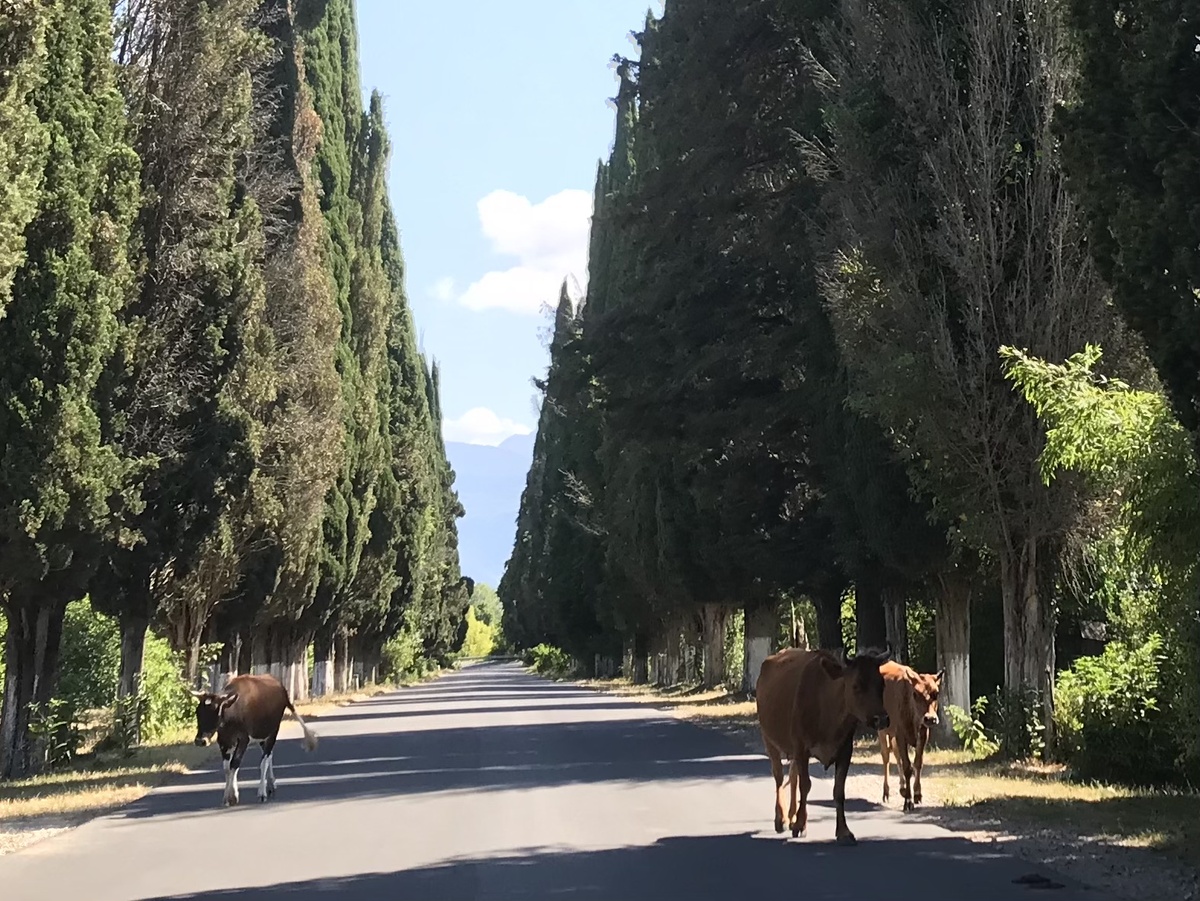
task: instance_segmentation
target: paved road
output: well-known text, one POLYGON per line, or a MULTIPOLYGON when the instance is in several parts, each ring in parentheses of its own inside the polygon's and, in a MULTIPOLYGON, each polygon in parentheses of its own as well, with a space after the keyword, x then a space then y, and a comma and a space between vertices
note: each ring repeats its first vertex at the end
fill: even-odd
POLYGON ((254 803, 258 752, 248 752, 239 809, 219 809, 223 783, 215 750, 212 766, 115 813, 0 860, 0 897, 5 901, 131 901, 190 898, 301 901, 339 897, 350 901, 547 898, 590 899, 842 899, 1012 901, 1045 896, 1061 901, 1101 901, 1102 896, 1069 884, 1058 890, 1035 890, 1011 881, 1034 868, 955 837, 949 832, 852 798, 847 816, 861 843, 852 849, 833 845, 832 782, 816 770, 808 840, 777 837, 771 827, 773 792, 767 760, 720 734, 680 721, 643 704, 530 677, 512 663, 468 667, 432 683, 362 702, 319 719, 320 747, 313 755, 302 752, 294 723, 276 750, 279 795, 265 806, 254 803))

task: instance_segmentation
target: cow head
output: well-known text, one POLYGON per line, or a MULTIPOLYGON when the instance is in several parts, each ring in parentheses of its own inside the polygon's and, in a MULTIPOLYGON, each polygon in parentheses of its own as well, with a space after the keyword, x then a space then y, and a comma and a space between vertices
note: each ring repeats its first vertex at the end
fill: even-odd
POLYGON ((873 729, 886 728, 890 723, 884 704, 884 679, 879 668, 890 660, 891 655, 890 648, 884 653, 868 651, 852 656, 843 651, 845 701, 848 712, 861 723, 873 729))
POLYGON ((941 685, 945 671, 941 670, 936 675, 918 674, 913 684, 913 694, 915 709, 924 726, 933 727, 939 724, 938 703, 941 685))
POLYGON ((197 734, 194 742, 198 747, 207 745, 219 728, 223 713, 238 697, 236 693, 230 692, 220 694, 209 692, 193 692, 193 696, 197 699, 196 717, 197 721, 197 734))

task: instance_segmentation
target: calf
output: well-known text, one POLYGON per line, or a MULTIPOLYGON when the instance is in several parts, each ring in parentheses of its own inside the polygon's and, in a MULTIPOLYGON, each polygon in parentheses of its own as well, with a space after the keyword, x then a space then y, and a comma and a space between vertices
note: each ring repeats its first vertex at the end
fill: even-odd
POLYGON ((890 793, 889 781, 890 755, 895 754, 900 775, 904 811, 911 811, 922 802, 921 777, 924 751, 929 737, 931 727, 938 724, 938 699, 944 670, 935 675, 921 674, 910 668, 890 661, 880 669, 884 679, 884 701, 889 720, 888 728, 880 729, 879 734, 884 774, 883 801, 887 803, 890 793), (908 747, 915 747, 915 759, 910 764, 908 747))
POLYGON ((201 746, 207 745, 215 733, 224 763, 226 778, 224 803, 231 806, 239 803, 237 775, 244 754, 250 741, 259 741, 263 754, 260 764, 258 799, 263 802, 276 792, 272 756, 285 709, 291 712, 303 730, 305 750, 316 749, 318 737, 297 713, 284 687, 275 677, 268 675, 244 675, 233 678, 221 693, 193 692, 198 701, 196 713, 198 729, 194 744, 201 746))
POLYGON ((790 797, 786 820, 795 838, 807 834, 807 799, 811 786, 809 759, 813 757, 827 768, 836 763, 834 786, 836 810, 836 837, 838 844, 853 845, 857 841, 845 822, 845 782, 851 760, 856 729, 860 724, 879 729, 889 725, 883 699, 884 683, 880 670, 891 654, 864 653, 853 657, 789 648, 768 657, 761 666, 756 697, 758 719, 776 787, 775 831, 784 831, 783 758, 790 759, 789 783, 790 797))

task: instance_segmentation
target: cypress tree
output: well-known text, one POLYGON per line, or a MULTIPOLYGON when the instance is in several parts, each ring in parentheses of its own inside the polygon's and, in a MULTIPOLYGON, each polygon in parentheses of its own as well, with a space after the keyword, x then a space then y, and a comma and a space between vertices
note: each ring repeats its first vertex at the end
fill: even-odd
POLYGON ((47 130, 38 117, 33 101, 33 92, 42 77, 45 64, 45 30, 49 7, 34 0, 9 0, 0 7, 0 318, 4 315, 16 269, 24 259, 25 229, 37 211, 38 189, 42 175, 48 138, 47 130))
POLYGON ((12 299, 0 324, 0 397, 0 432, 5 438, 0 477, 0 592, 8 624, 4 702, 0 728, 0 779, 37 771, 41 758, 29 729, 31 710, 52 698, 57 679, 59 643, 66 604, 83 595, 113 525, 110 506, 117 497, 123 475, 120 457, 102 436, 96 393, 103 370, 119 341, 118 312, 127 299, 133 278, 125 253, 138 197, 137 158, 126 142, 122 99, 113 74, 110 5, 104 0, 73 0, 45 5, 46 71, 30 95, 32 110, 50 138, 33 215, 24 231, 24 255, 13 276, 12 299))

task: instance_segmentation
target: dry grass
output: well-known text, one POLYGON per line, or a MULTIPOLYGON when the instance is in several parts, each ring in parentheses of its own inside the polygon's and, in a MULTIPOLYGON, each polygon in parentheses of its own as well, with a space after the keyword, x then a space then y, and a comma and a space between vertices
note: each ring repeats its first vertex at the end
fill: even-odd
POLYGON ((104 752, 82 755, 70 767, 48 775, 22 780, 0 783, 0 822, 50 816, 95 814, 121 806, 139 798, 171 776, 184 773, 212 755, 212 749, 191 745, 192 731, 182 730, 157 743, 139 748, 128 754, 120 752, 104 752))
MULTIPOLYGON (((38 820, 67 817, 72 823, 135 801, 174 775, 182 775, 214 758, 214 746, 198 747, 193 744, 194 726, 181 729, 157 742, 138 748, 127 754, 119 751, 82 753, 69 768, 52 774, 19 781, 0 782, 0 831, 8 824, 24 821, 23 828, 35 828, 38 820)), ((403 687, 400 683, 374 686, 297 703, 295 708, 307 720, 319 721, 322 714, 403 687)), ((285 715, 282 734, 299 733, 297 723, 285 715)), ((89 728, 85 747, 93 746, 99 734, 89 728)))
MULTIPOLYGON (((1052 832, 1062 841, 1150 849, 1168 854, 1190 867, 1200 867, 1200 794, 1159 792, 1072 781, 1065 766, 984 761, 962 750, 931 749, 925 754, 923 810, 951 828, 978 829, 984 826, 1018 836, 1052 832)), ((752 749, 761 750, 754 702, 739 692, 681 687, 664 689, 613 680, 584 680, 582 684, 670 710, 673 714, 742 738, 752 749)), ((878 743, 872 739, 858 742, 854 758, 855 775, 882 775, 878 743)))

